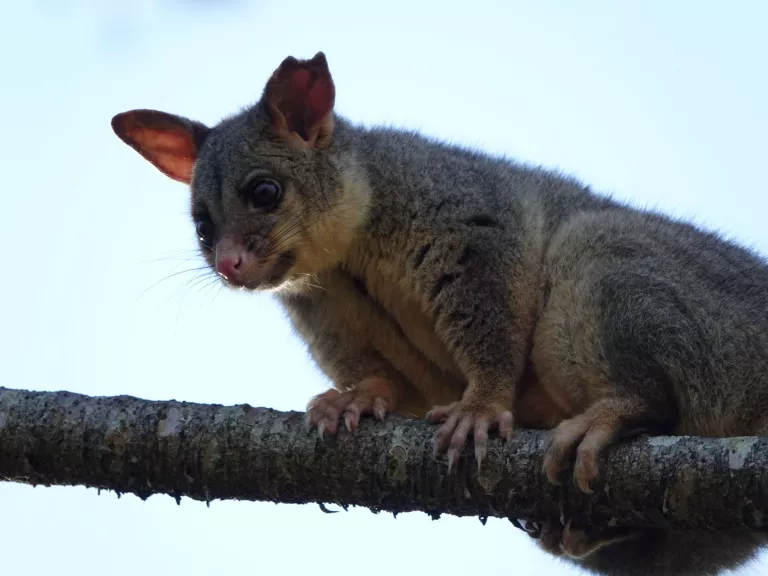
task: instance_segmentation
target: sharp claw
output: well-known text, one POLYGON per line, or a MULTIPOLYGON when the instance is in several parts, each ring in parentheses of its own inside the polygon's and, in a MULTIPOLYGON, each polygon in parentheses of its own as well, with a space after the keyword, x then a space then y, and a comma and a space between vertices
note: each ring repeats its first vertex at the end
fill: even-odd
POLYGON ((594 492, 591 488, 588 481, 587 482, 580 480, 582 479, 577 479, 577 484, 581 491, 586 494, 591 494, 594 492))
POLYGON ((456 450, 452 449, 449 449, 447 456, 448 460, 448 474, 450 475, 453 469, 455 462, 456 462, 457 454, 456 450))
POLYGON ((324 440, 324 433, 326 428, 326 424, 325 420, 322 420, 318 425, 318 433, 320 440, 324 440))
POLYGON ((386 415, 386 410, 381 404, 377 402, 374 406, 374 415, 377 420, 382 421, 383 421, 386 415))
POLYGON ((514 420, 513 416, 511 412, 507 411, 502 413, 499 417, 499 432, 503 439, 507 442, 511 440, 514 435, 514 420))
POLYGON ((481 469, 482 462, 483 462, 487 454, 487 447, 485 446, 476 445, 475 450, 475 455, 477 463, 477 472, 479 473, 481 469))
POLYGON ((347 429, 349 432, 353 432, 355 427, 354 426, 353 421, 352 414, 348 413, 344 413, 344 419, 345 425, 347 429))
POLYGON ((452 405, 450 406, 436 406, 429 410, 424 417, 427 421, 435 423, 440 422, 445 422, 450 419, 450 418, 453 413, 452 405))

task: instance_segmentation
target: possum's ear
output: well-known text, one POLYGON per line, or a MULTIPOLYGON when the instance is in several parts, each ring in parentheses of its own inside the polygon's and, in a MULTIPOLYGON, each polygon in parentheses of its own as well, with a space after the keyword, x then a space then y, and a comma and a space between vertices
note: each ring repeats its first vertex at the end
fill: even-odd
POLYGON ((143 109, 129 111, 118 114, 112 118, 111 125, 116 135, 140 154, 162 172, 174 180, 189 184, 199 149, 210 129, 198 122, 160 111, 143 109))
POLYGON ((328 144, 333 130, 333 110, 335 99, 335 89, 325 55, 319 51, 311 60, 298 60, 292 57, 286 58, 272 75, 265 88, 263 97, 273 130, 281 137, 301 148, 320 149, 328 144))

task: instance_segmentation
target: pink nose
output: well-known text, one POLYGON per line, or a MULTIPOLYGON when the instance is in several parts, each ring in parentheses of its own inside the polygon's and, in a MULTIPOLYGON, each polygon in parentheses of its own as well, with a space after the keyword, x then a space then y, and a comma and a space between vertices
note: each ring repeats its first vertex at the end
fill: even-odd
POLYGON ((242 283, 242 254, 223 255, 217 262, 217 273, 232 283, 242 283))

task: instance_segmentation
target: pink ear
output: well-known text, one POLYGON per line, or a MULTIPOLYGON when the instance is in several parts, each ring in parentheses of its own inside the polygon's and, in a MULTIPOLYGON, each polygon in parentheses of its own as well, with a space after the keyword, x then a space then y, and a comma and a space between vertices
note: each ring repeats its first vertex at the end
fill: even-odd
POLYGON ((292 57, 286 58, 272 75, 265 89, 265 100, 271 115, 273 128, 283 137, 303 146, 319 148, 327 144, 333 128, 333 118, 332 114, 335 98, 335 89, 325 55, 319 51, 311 60, 298 60, 292 57))
POLYGON ((115 115, 112 119, 111 124, 114 131, 119 138, 134 149, 163 173, 175 180, 189 184, 191 180, 193 167, 197 156, 197 152, 209 130, 205 125, 179 116, 153 110, 132 110, 115 115))

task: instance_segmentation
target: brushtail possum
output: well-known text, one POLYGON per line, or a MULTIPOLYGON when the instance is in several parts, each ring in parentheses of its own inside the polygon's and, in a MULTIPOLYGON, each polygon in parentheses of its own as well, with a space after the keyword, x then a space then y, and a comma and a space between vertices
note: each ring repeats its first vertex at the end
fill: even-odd
MULTIPOLYGON (((438 423, 435 448, 452 467, 469 439, 479 466, 486 455, 489 432, 508 438, 516 426, 552 429, 545 456, 545 475, 555 484, 572 466, 574 482, 586 493, 598 473, 598 456, 608 445, 638 433, 713 436, 761 435, 768 432, 768 265, 763 257, 697 227, 652 212, 638 210, 598 194, 572 178, 429 139, 411 131, 358 127, 334 111, 335 89, 325 55, 319 53, 309 60, 285 59, 268 80, 258 102, 212 126, 161 111, 138 109, 116 114, 111 123, 116 134, 164 174, 191 187, 191 212, 203 257, 227 285, 238 289, 273 292, 335 388, 310 400, 306 418, 322 434, 334 435, 341 424, 354 431, 363 415, 405 414, 438 423)), ((566 525, 548 526, 540 541, 546 549, 603 574, 709 574, 745 563, 763 541, 750 533, 667 532, 649 529, 591 539, 566 525)))

